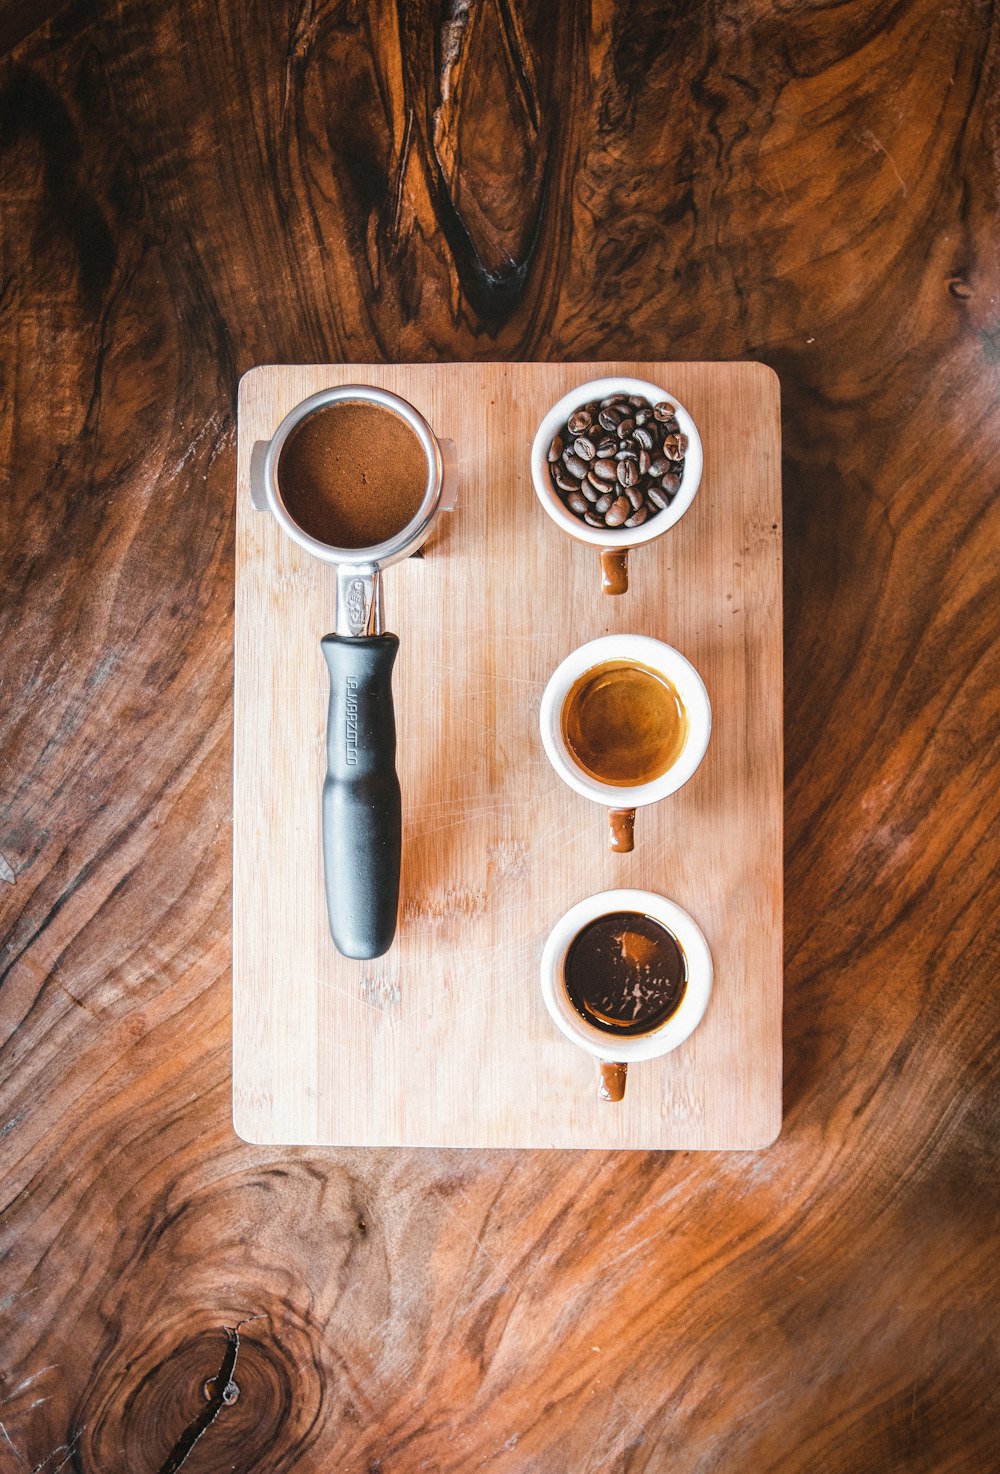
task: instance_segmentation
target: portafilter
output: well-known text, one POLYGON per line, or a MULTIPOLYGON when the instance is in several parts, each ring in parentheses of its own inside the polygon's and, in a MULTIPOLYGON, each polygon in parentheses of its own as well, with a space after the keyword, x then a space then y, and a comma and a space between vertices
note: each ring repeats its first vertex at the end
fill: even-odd
POLYGON ((398 913, 401 847, 401 792, 395 765, 396 739, 391 677, 399 645, 398 636, 383 629, 381 570, 414 554, 430 536, 440 512, 454 508, 457 488, 454 445, 437 437, 421 414, 408 401, 383 389, 355 384, 325 389, 300 402, 282 420, 270 441, 256 443, 251 456, 251 494, 255 508, 271 511, 283 531, 311 555, 336 567, 336 606, 334 631, 320 640, 331 680, 327 730, 327 771, 322 794, 322 845, 330 931, 337 949, 347 958, 368 959, 383 955, 393 943, 398 913), (364 547, 344 547, 312 537, 290 514, 281 490, 281 455, 290 435, 305 419, 337 405, 360 402, 400 416, 415 434, 426 457, 427 477, 422 502, 407 523, 382 542, 364 547))

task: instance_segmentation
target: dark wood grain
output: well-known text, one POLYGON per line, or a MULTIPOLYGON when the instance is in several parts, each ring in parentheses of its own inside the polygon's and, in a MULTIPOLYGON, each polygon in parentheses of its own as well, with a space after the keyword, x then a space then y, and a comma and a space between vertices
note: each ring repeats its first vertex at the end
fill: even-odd
POLYGON ((236 4, 7 0, 0 8, 2 447, 0 658, 0 1150, 0 1470, 109 1471, 650 1471, 739 1474, 979 1474, 1000 1466, 997 1317, 998 516, 1000 333, 998 34, 996 5, 687 3, 236 4), (778 369, 784 396, 786 599, 786 1125, 777 1146, 760 1155, 366 1153, 248 1148, 230 1130, 229 1054, 231 672, 235 381, 257 361, 603 356, 760 358, 778 369))

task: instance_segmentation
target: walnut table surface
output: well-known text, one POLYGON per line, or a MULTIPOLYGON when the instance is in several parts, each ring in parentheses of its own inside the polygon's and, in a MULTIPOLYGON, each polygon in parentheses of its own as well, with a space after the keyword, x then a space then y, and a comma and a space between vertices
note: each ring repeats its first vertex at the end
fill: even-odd
POLYGON ((997 1337, 997 913, 998 578, 1000 29, 994 3, 705 4, 468 0, 453 5, 219 0, 1 0, 3 493, 0 503, 0 1472, 154 1474, 244 1471, 549 1474, 981 1474, 1000 1466, 997 1337), (784 1116, 778 1141, 759 1151, 530 1151, 248 1146, 231 1118, 232 769, 237 383, 255 364, 756 360, 781 380, 784 585, 784 1116))

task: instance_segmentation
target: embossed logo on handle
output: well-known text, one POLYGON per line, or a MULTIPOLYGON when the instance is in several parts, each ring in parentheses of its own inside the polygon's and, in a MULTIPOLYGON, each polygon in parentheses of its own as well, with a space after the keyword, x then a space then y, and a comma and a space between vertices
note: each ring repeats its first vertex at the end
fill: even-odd
POLYGON ((364 580, 355 577, 351 582, 347 592, 346 603, 349 622, 353 633, 359 633, 364 631, 366 620, 366 597, 364 580))
POLYGON ((358 761, 358 699, 356 694, 358 683, 355 678, 348 676, 346 682, 345 760, 347 765, 356 765, 358 761))

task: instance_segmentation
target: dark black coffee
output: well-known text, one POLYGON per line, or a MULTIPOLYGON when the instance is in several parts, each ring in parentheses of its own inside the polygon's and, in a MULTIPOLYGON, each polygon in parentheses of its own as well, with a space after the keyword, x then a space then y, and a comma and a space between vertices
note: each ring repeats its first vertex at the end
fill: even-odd
POLYGON ((572 942, 567 955, 564 972, 567 993, 575 1009, 585 1021, 610 1034, 629 1036, 646 1034, 663 1024, 678 1008, 686 991, 687 971, 684 954, 672 933, 658 921, 639 913, 623 912, 605 915, 587 925, 572 942))

